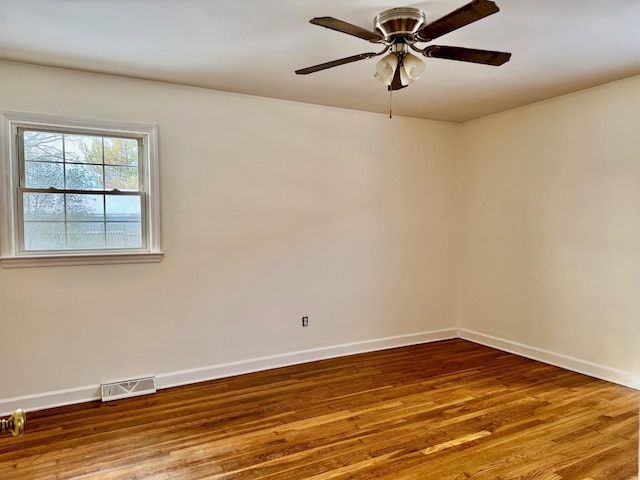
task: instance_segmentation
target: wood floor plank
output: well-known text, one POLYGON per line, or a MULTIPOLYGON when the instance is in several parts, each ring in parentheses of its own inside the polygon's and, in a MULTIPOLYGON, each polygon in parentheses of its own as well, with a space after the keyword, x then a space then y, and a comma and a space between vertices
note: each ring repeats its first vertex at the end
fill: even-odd
POLYGON ((465 480, 637 480, 638 450, 638 391, 461 340, 452 340, 320 361, 164 390, 153 395, 105 403, 95 402, 28 413, 27 433, 21 438, 0 437, 0 477, 4 480, 133 480, 187 480, 204 479, 231 480, 372 479, 465 480))

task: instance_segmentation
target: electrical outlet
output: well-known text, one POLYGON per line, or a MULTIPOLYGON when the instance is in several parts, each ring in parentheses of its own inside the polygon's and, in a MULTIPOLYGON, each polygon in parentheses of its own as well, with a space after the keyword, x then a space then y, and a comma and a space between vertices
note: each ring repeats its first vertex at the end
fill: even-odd
POLYGON ((302 319, 302 326, 304 327, 308 326, 309 322, 308 316, 303 316, 302 319))

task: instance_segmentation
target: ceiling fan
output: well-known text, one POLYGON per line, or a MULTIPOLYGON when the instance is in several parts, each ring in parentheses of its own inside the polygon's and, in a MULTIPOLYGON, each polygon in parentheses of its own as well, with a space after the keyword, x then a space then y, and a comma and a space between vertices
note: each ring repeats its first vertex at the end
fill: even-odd
POLYGON ((367 52, 294 71, 298 74, 305 75, 353 62, 379 56, 392 51, 378 62, 374 77, 387 85, 390 91, 404 88, 417 79, 424 71, 425 65, 418 57, 410 53, 411 50, 429 58, 437 58, 500 66, 510 59, 512 53, 439 45, 428 45, 421 48, 416 44, 429 42, 443 35, 500 11, 495 2, 488 0, 474 0, 469 3, 432 22, 427 24, 424 12, 417 8, 407 7, 390 9, 382 12, 375 17, 373 30, 369 30, 332 17, 318 17, 311 19, 310 23, 360 38, 370 42, 384 45, 384 49, 378 52, 367 52))

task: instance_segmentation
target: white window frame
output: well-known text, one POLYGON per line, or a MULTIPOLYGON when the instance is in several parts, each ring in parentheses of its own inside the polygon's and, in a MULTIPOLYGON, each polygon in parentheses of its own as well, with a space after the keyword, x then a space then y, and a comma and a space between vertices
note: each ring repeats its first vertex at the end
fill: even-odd
POLYGON ((48 115, 10 112, 0 112, 0 185, 2 192, 0 199, 0 227, 2 231, 0 237, 2 243, 0 263, 3 268, 51 266, 159 262, 163 258, 160 243, 160 211, 157 127, 153 125, 95 120, 48 115), (140 137, 144 146, 141 158, 141 191, 144 197, 143 217, 142 222, 144 244, 142 248, 129 250, 115 249, 48 251, 20 251, 21 218, 19 201, 20 171, 18 128, 59 129, 81 134, 120 135, 140 137))

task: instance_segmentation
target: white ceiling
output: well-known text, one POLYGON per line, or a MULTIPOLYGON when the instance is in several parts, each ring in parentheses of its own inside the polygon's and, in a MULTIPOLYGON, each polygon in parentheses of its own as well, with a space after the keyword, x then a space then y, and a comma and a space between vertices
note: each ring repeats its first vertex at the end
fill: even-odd
MULTIPOLYGON (((388 8, 408 6, 424 9, 428 23, 465 4, 468 0, 428 0, 415 3, 397 0, 0 0, 0 59, 171 82, 233 92, 383 113, 389 110, 389 95, 385 86, 373 78, 377 59, 364 60, 308 75, 294 75, 297 69, 360 53, 374 51, 379 47, 360 39, 307 23, 314 16, 330 16, 371 29, 374 15, 388 8)), ((511 61, 500 67, 426 58, 427 70, 417 82, 393 94, 393 112, 398 115, 460 122, 626 77, 640 74, 640 0, 495 0, 502 11, 437 39, 432 43, 512 52, 511 61)))

